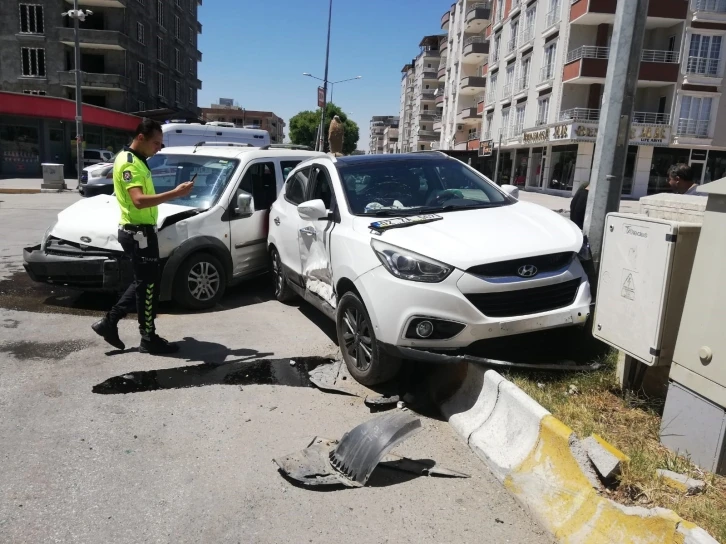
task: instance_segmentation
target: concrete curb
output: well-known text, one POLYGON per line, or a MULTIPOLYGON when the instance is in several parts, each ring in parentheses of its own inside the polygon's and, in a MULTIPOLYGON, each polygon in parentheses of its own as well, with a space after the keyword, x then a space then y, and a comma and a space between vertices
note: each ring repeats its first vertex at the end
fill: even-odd
POLYGON ((22 189, 4 188, 0 188, 0 194, 38 194, 42 193, 40 189, 22 189))
POLYGON ((460 387, 447 399, 440 403, 442 413, 475 453, 485 462, 500 481, 559 542, 570 544, 619 544, 625 542, 636 544, 719 544, 708 533, 669 510, 660 508, 625 507, 600 495, 587 478, 570 449, 575 433, 516 386, 494 371, 477 365, 469 364, 460 387))

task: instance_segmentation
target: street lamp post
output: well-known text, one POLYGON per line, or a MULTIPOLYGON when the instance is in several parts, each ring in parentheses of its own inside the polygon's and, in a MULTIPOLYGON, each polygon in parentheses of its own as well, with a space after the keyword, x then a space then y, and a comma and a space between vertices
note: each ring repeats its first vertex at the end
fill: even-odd
POLYGON ((83 133, 82 110, 81 71, 81 61, 79 31, 79 21, 84 21, 87 15, 92 15, 93 12, 89 10, 78 10, 78 0, 74 0, 74 9, 64 13, 61 15, 70 17, 73 21, 74 25, 75 55, 74 59, 75 75, 76 129, 77 172, 78 186, 80 186, 83 167, 83 133))
MULTIPOLYGON (((331 82, 327 80, 327 59, 326 62, 326 74, 325 78, 320 78, 309 73, 305 72, 303 75, 324 82, 324 93, 325 97, 322 110, 321 119, 321 123, 319 129, 319 139, 318 143, 319 151, 324 151, 324 147, 325 137, 324 133, 325 119, 325 112, 327 104, 327 88, 329 84, 331 89, 330 98, 330 102, 333 103, 333 93, 335 84, 350 81, 362 79, 362 76, 331 82)), ((331 8, 332 6, 332 0, 331 1, 331 8)))
MULTIPOLYGON (((333 98, 334 86, 335 84, 362 79, 363 76, 358 76, 351 78, 328 83, 331 89, 330 96, 330 102, 333 103, 333 98)), ((321 78, 319 78, 307 72, 302 75, 316 79, 320 81, 325 81, 321 78)))

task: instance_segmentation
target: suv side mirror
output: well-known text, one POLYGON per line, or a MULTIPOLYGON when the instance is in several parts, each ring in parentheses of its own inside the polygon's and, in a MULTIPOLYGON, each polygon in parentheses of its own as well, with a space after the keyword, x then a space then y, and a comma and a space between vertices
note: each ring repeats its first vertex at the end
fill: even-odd
POLYGON ((329 213, 322 199, 317 199, 315 200, 307 201, 300 204, 297 206, 299 216, 304 220, 309 221, 315 221, 329 218, 329 213))
POLYGON ((253 214, 254 210, 253 208, 252 195, 245 193, 240 193, 237 197, 237 206, 235 210, 236 215, 240 217, 247 217, 253 214))
POLYGON ((519 198, 519 191, 518 187, 515 186, 510 184, 506 184, 501 186, 501 188, 504 192, 518 200, 519 198))

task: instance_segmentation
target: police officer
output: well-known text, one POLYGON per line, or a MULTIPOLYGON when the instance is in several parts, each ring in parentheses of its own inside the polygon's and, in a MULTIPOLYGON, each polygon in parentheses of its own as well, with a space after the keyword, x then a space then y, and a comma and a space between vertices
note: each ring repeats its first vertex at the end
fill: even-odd
POLYGON ((156 195, 147 160, 162 148, 163 133, 159 123, 145 118, 137 129, 133 143, 116 156, 113 171, 114 190, 121 212, 118 239, 126 255, 131 260, 134 276, 134 280, 116 304, 103 319, 92 325, 93 330, 107 342, 118 349, 124 349, 125 345, 119 337, 117 324, 128 313, 136 309, 141 336, 140 353, 167 354, 178 351, 178 346, 168 342, 156 334, 155 321, 158 299, 160 271, 157 232, 157 208, 159 204, 189 195, 194 182, 184 182, 168 192, 156 195))

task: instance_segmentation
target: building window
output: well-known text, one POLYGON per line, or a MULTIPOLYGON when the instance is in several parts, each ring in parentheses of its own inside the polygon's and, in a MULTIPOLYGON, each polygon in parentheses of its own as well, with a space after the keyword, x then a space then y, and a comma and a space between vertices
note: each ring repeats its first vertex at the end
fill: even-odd
POLYGON ((139 22, 137 24, 137 41, 142 44, 145 44, 145 29, 143 23, 139 22))
POLYGON ((39 34, 43 34, 44 30, 43 7, 39 5, 31 4, 20 4, 20 33, 39 34))
POLYGON ((577 144, 572 145, 556 146, 552 146, 551 167, 549 188, 559 190, 571 190, 573 185, 578 148, 577 144))
POLYGON ((194 95, 194 89, 191 87, 189 87, 189 91, 188 98, 189 104, 195 104, 194 95))
POLYGON ((182 8, 182 0, 176 0, 176 6, 180 8, 182 8))
POLYGON ((177 104, 181 104, 181 89, 180 82, 176 80, 174 81, 175 95, 175 100, 177 104))
POLYGON ((158 95, 161 99, 166 97, 166 83, 164 73, 163 75, 160 71, 158 74, 158 86, 157 84, 158 95))
POLYGON ((138 80, 141 84, 146 82, 145 69, 145 65, 141 62, 137 62, 137 66, 138 80))
POLYGON ((531 55, 521 60, 520 68, 519 73, 519 78, 517 87, 517 91, 521 91, 525 90, 529 87, 529 83, 531 68, 531 60, 532 58, 531 55))
POLYGON ((157 0, 157 23, 158 23, 160 27, 164 28, 165 27, 164 22, 164 8, 163 1, 161 0, 157 0))
POLYGON ((190 25, 189 30, 189 35, 188 39, 190 44, 194 45, 194 31, 192 27, 190 25))
POLYGON ((46 96, 46 91, 38 90, 23 90, 23 94, 39 96, 46 96))
POLYGON ((711 112, 713 100, 711 97, 689 96, 683 96, 681 100, 681 107, 677 130, 678 135, 699 138, 708 138, 711 112))
POLYGON ((180 21, 179 17, 175 15, 174 18, 174 29, 175 37, 180 40, 180 21))
POLYGON ((180 72, 182 71, 181 64, 181 55, 180 50, 175 48, 174 65, 175 70, 179 71, 180 72))
POLYGON ((500 134, 504 139, 507 135, 510 123, 510 108, 502 109, 502 117, 500 130, 500 134))
POLYGON ((144 111, 146 110, 146 106, 144 101, 139 100, 137 105, 138 109, 137 111, 144 111))
POLYGON ((157 59, 162 62, 166 61, 165 60, 164 51, 164 45, 163 40, 161 37, 157 36, 157 59))
POLYGON ((544 54, 543 65, 541 69, 541 75, 540 82, 546 82, 554 79, 555 69, 556 43, 552 43, 545 48, 544 54))
POLYGON ((46 77, 45 56, 45 50, 41 48, 21 48, 22 75, 25 77, 46 77))
POLYGON ((539 99, 538 104, 537 116, 536 123, 537 126, 544 125, 548 123, 550 100, 550 95, 539 99))
POLYGON ((189 57, 188 70, 188 71, 190 75, 194 75, 194 61, 192 57, 189 57))
POLYGON ((723 36, 712 36, 693 34, 690 41, 689 56, 687 66, 687 72, 691 74, 697 74, 715 77, 719 77, 722 72, 720 65, 720 60, 723 36))

